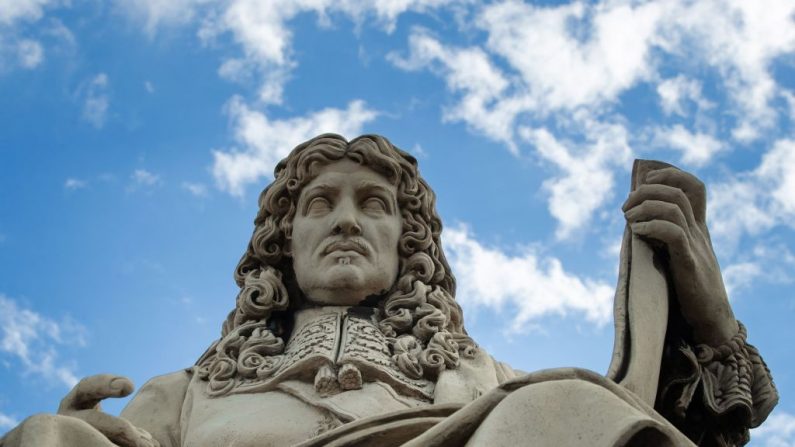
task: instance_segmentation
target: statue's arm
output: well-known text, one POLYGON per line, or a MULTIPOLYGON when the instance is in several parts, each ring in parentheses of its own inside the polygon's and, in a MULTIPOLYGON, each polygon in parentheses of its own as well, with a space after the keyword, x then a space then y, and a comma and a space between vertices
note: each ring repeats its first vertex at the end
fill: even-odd
POLYGON ((672 336, 668 337, 664 354, 656 409, 693 440, 698 440, 700 445, 716 445, 739 446, 749 442, 749 429, 759 426, 767 417, 778 402, 778 395, 769 370, 757 349, 746 341, 746 329, 740 323, 738 332, 731 340, 717 347, 694 342, 681 331, 674 330, 672 336))
POLYGON ((158 441, 154 439, 150 433, 126 419, 105 413, 101 409, 101 401, 107 398, 128 396, 133 390, 133 384, 125 377, 107 374, 100 374, 83 378, 66 396, 61 402, 57 414, 39 414, 29 417, 0 440, 0 447, 49 447, 53 446, 72 447, 160 447, 158 441))
POLYGON ((146 383, 124 409, 120 416, 129 421, 134 425, 147 431, 158 441, 161 447, 179 447, 181 443, 181 417, 183 404, 192 374, 185 370, 153 378, 146 383))
POLYGON ((706 224, 706 190, 703 183, 690 174, 671 166, 660 167, 657 162, 642 162, 654 167, 643 173, 623 207, 631 233, 647 240, 667 257, 669 275, 673 293, 655 408, 700 445, 744 445, 748 440, 748 429, 761 425, 779 399, 769 371, 757 350, 746 342, 745 328, 735 318, 728 299, 706 224))

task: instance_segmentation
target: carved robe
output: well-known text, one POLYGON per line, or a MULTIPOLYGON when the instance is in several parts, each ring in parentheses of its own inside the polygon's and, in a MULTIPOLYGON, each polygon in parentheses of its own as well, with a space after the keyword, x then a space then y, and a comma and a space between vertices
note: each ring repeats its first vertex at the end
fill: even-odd
POLYGON ((601 375, 588 371, 569 368, 543 371, 528 375, 520 374, 493 359, 480 349, 474 359, 462 359, 458 369, 443 371, 435 383, 403 377, 387 355, 386 342, 373 321, 347 313, 347 308, 329 307, 299 311, 293 336, 288 342, 282 358, 274 360, 273 373, 265 379, 235 383, 234 391, 222 397, 212 397, 207 393, 208 383, 189 370, 157 378, 147 383, 121 415, 153 434, 165 446, 203 447, 240 446, 319 446, 414 445, 418 446, 517 445, 515 437, 532 445, 590 445, 621 446, 652 439, 659 445, 693 445, 680 432, 634 394, 601 375), (337 370, 349 362, 357 365, 362 373, 362 388, 326 394, 317 391, 311 379, 318 368, 328 364, 337 370), (513 430, 495 430, 494 424, 510 424, 513 430))
MULTIPOLYGON (((462 358, 456 369, 443 370, 435 382, 405 377, 393 363, 385 340, 374 321, 340 307, 306 309, 295 314, 295 326, 282 354, 261 358, 246 365, 257 372, 245 379, 231 375, 210 383, 199 378, 201 372, 193 368, 149 380, 121 415, 153 435, 163 447, 367 446, 454 447, 466 445, 513 446, 695 446, 732 446, 747 443, 748 428, 761 425, 779 398, 767 368, 755 348, 745 343, 744 327, 727 345, 718 348, 694 345, 679 315, 662 269, 653 250, 627 230, 624 239, 615 305, 616 340, 613 358, 607 377, 586 370, 567 368, 523 374, 495 361, 481 349, 471 358, 462 358), (360 372, 361 383, 339 385, 339 390, 319 389, 313 380, 321 368, 337 371, 347 367, 360 372)), ((30 418, 0 441, 0 447, 112 447, 111 443, 85 422, 66 416, 39 415, 30 418)), ((638 162, 632 179, 641 178, 638 162)))

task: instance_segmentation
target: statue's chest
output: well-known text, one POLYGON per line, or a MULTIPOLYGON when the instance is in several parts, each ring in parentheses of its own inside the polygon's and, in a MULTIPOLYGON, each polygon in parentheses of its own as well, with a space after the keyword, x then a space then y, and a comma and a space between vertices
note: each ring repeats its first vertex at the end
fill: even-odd
POLYGON ((398 368, 388 347, 388 340, 370 317, 349 314, 346 307, 323 307, 303 310, 296 314, 294 330, 281 354, 263 356, 246 348, 249 342, 245 333, 235 334, 230 343, 222 341, 218 349, 232 361, 237 356, 238 372, 244 365, 247 373, 211 380, 210 394, 218 396, 228 394, 261 393, 278 389, 284 381, 297 380, 315 384, 320 395, 329 395, 342 391, 360 389, 364 382, 381 382, 387 384, 399 394, 410 398, 431 402, 434 396, 434 382, 421 378, 410 378, 398 368))
POLYGON ((342 424, 334 414, 321 408, 310 405, 288 394, 278 391, 264 392, 266 393, 232 395, 221 398, 208 398, 194 394, 189 405, 190 411, 183 411, 183 447, 260 447, 293 445, 321 434, 342 424))

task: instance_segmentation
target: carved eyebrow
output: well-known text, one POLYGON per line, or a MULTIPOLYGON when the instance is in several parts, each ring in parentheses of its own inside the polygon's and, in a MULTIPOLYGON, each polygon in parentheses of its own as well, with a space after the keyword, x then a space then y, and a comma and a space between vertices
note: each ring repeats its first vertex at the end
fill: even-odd
POLYGON ((310 195, 318 191, 325 193, 333 193, 339 191, 339 188, 328 184, 318 184, 313 186, 305 191, 306 195, 310 195))
POLYGON ((372 191, 377 191, 385 194, 392 199, 395 199, 395 194, 391 189, 387 188, 380 184, 373 182, 367 180, 360 182, 357 189, 359 190, 372 191))

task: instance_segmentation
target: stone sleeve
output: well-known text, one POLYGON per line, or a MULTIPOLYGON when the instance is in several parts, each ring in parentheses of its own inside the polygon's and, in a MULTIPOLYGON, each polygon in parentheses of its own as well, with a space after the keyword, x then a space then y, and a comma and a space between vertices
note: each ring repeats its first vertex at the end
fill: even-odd
POLYGON ((740 323, 738 334, 725 344, 716 348, 705 345, 694 345, 679 341, 679 347, 667 346, 664 360, 656 409, 700 446, 743 446, 750 440, 749 429, 759 426, 767 417, 778 401, 778 393, 768 369, 756 348, 746 342, 746 329, 740 323))
POLYGON ((147 431, 159 442, 161 447, 181 447, 181 426, 180 421, 183 404, 190 381, 191 375, 188 371, 184 370, 150 379, 122 411, 121 416, 127 419, 134 425, 147 431))

